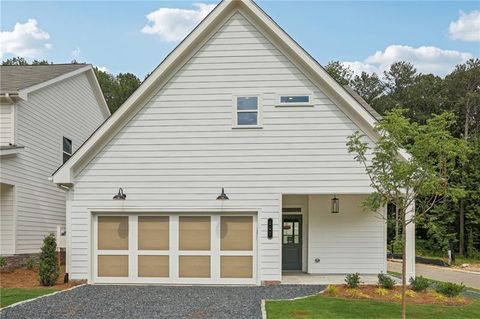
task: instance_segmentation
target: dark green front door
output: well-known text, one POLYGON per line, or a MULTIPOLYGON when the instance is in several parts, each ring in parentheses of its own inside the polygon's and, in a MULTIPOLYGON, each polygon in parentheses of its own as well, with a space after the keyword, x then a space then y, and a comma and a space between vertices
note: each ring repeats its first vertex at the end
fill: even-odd
POLYGON ((282 270, 302 270, 302 215, 283 215, 282 238, 282 270))

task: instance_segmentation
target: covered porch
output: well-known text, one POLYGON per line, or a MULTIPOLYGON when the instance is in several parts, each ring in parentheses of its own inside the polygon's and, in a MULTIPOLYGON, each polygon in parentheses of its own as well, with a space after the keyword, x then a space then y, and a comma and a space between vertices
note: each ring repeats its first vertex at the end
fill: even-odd
MULTIPOLYGON (((281 234, 282 254, 281 258, 282 266, 282 283, 296 284, 301 283, 323 284, 328 283, 342 283, 346 273, 361 273, 363 282, 370 283, 376 283, 378 273, 387 273, 387 240, 386 207, 376 212, 365 211, 361 204, 368 194, 283 194, 282 199, 282 215, 281 234)), ((414 225, 407 230, 407 278, 414 276, 414 225)))

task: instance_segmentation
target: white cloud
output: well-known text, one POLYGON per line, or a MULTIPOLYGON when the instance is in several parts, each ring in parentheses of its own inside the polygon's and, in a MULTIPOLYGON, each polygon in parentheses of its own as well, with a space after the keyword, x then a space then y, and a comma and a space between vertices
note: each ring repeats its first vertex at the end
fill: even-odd
POLYGON ((17 22, 14 27, 13 31, 0 31, 0 58, 5 54, 9 54, 29 58, 37 57, 41 55, 52 46, 48 41, 50 39, 50 35, 46 32, 38 28, 37 21, 34 19, 30 19, 24 23, 17 22))
POLYGON ((147 17, 149 23, 142 28, 141 32, 147 34, 158 35, 162 40, 170 42, 177 42, 183 39, 203 18, 207 16, 210 11, 214 9, 215 5, 216 4, 196 3, 192 5, 196 8, 194 9, 166 8, 161 8, 148 14, 147 17))
POLYGON ((71 51, 71 56, 74 58, 79 57, 81 52, 80 48, 79 47, 75 48, 75 49, 71 51))
POLYGON ((444 50, 436 47, 430 46, 413 47, 401 45, 390 45, 383 51, 378 51, 363 61, 347 61, 342 64, 348 66, 357 74, 365 71, 369 73, 373 72, 380 73, 389 68, 392 63, 400 61, 406 61, 411 63, 416 67, 419 72, 426 73, 431 73, 442 76, 447 74, 452 71, 455 65, 462 63, 473 57, 470 53, 453 50, 444 50))
POLYGON ((469 13, 460 12, 460 16, 458 20, 450 23, 449 28, 449 33, 452 38, 457 40, 466 41, 476 42, 480 41, 480 10, 476 10, 469 13))
POLYGON ((102 71, 103 72, 107 72, 108 71, 107 67, 103 66, 97 66, 98 70, 102 71))

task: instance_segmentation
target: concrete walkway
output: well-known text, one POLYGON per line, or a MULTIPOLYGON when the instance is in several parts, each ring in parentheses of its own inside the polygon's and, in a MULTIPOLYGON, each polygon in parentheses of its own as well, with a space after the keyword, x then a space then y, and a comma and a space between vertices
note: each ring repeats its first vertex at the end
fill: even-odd
MULTIPOLYGON (((462 283, 468 287, 480 289, 480 273, 476 272, 472 272, 442 267, 420 264, 416 263, 416 275, 420 275, 427 278, 442 281, 458 283, 462 283)), ((388 270, 396 272, 401 273, 401 262, 396 262, 388 261, 388 270)))

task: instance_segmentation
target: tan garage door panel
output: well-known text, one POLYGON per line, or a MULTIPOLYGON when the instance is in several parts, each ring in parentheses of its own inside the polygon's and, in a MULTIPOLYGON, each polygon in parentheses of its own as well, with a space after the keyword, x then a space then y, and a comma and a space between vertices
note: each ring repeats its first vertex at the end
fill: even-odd
POLYGON ((210 256, 179 256, 179 277, 188 278, 210 278, 210 256))
POLYGON ((253 260, 252 256, 221 256, 220 266, 221 278, 253 278, 253 260))
POLYGON ((211 237, 210 233, 211 229, 211 216, 179 216, 179 250, 210 250, 210 243, 211 237))
POLYGON ((147 256, 138 256, 138 277, 169 277, 169 256, 155 256, 149 255, 147 256))
POLYGON ((98 257, 98 277, 128 277, 129 272, 128 265, 128 256, 124 255, 102 255, 98 257))
POLYGON ((221 216, 221 241, 220 245, 222 250, 239 251, 249 251, 253 249, 253 216, 221 216))
POLYGON ((169 250, 169 216, 138 216, 138 250, 169 250))
POLYGON ((98 216, 98 250, 128 250, 128 240, 129 224, 129 220, 128 216, 98 216))

